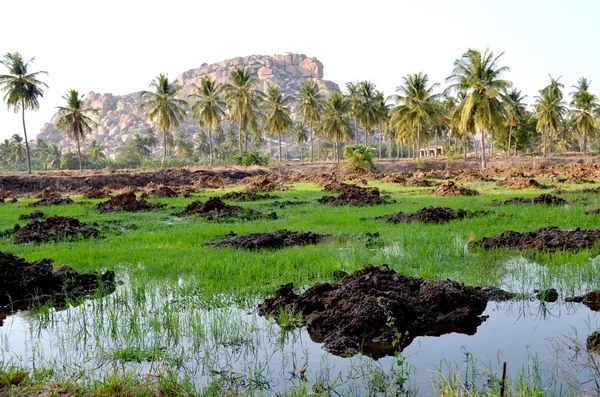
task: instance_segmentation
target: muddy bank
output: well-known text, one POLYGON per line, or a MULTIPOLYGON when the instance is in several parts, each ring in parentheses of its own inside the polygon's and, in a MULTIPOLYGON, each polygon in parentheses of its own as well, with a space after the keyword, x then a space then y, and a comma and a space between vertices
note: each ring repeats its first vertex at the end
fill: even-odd
POLYGON ((132 191, 128 191, 112 197, 107 201, 97 204, 96 207, 101 213, 118 212, 124 211, 131 212, 149 211, 165 207, 165 204, 159 204, 161 203, 154 204, 150 203, 143 199, 137 200, 135 193, 132 191))
POLYGON ((492 201, 491 205, 499 205, 522 204, 532 204, 555 205, 561 205, 566 204, 566 200, 560 197, 549 194, 542 194, 533 198, 529 198, 517 197, 509 199, 502 201, 492 201))
POLYGON ((9 253, 0 252, 0 305, 9 305, 15 309, 23 309, 34 303, 44 303, 50 301, 54 304, 63 304, 68 297, 73 298, 89 295, 101 287, 105 292, 112 292, 115 288, 115 273, 109 270, 101 274, 94 272, 80 274, 68 265, 53 268, 53 259, 45 258, 31 263, 9 253))
POLYGON ((473 335, 483 320, 481 316, 489 300, 480 288, 465 286, 453 281, 415 278, 399 275, 385 265, 377 267, 366 264, 364 268, 344 277, 340 283, 317 283, 299 296, 294 292, 292 283, 280 287, 272 298, 268 298, 258 306, 259 315, 271 315, 277 318, 281 310, 300 314, 312 339, 324 344, 325 349, 335 354, 347 356, 361 353, 377 358, 392 354, 408 345, 416 336, 437 336, 452 332, 473 335), (402 333, 402 338, 396 346, 392 344, 398 332, 402 333))
POLYGON ((563 229, 553 226, 548 226, 533 231, 520 233, 521 232, 509 231, 504 232, 498 236, 490 237, 485 237, 478 241, 472 242, 471 244, 485 249, 489 249, 499 247, 506 247, 520 249, 530 249, 551 251, 562 250, 574 250, 591 248, 600 237, 600 228, 583 229, 577 228, 563 229))
POLYGON ((28 207, 46 206, 63 205, 68 205, 73 204, 73 200, 68 197, 54 196, 56 197, 47 198, 43 198, 37 201, 31 203, 26 206, 28 207))
POLYGON ((35 220, 22 227, 16 223, 11 233, 16 243, 38 243, 68 239, 95 237, 99 235, 98 225, 96 223, 90 224, 82 223, 76 218, 61 216, 52 216, 42 221, 35 220))
POLYGON ((329 192, 342 193, 338 196, 324 196, 318 200, 320 203, 334 205, 381 205, 389 202, 382 198, 378 188, 368 188, 355 185, 340 183, 332 183, 324 186, 324 190, 329 192))
POLYGON ((460 185, 455 184, 453 181, 448 181, 437 186, 433 193, 434 195, 445 196, 474 196, 480 194, 475 190, 473 190, 460 185))
POLYGON ((243 202, 247 202, 263 200, 274 199, 280 199, 280 196, 274 195, 267 193, 263 194, 259 194, 253 191, 247 191, 245 192, 232 192, 222 195, 221 199, 225 200, 229 200, 243 202))
POLYGON ((276 249, 288 247, 290 246, 316 244, 329 235, 310 232, 290 231, 284 229, 273 232, 254 233, 242 235, 238 235, 232 232, 220 238, 216 241, 206 243, 207 246, 220 247, 231 247, 252 250, 267 248, 270 249, 276 249))
POLYGON ((488 214, 490 212, 482 211, 467 211, 462 209, 454 210, 450 208, 429 206, 430 207, 424 207, 413 213, 405 213, 401 211, 395 214, 380 216, 374 218, 374 219, 387 221, 395 224, 403 222, 419 221, 425 223, 444 223, 456 219, 461 219, 469 217, 488 214))
POLYGON ((245 220, 268 219, 277 219, 278 217, 276 213, 272 212, 265 214, 253 209, 247 209, 240 206, 229 205, 224 202, 218 197, 213 197, 204 202, 200 200, 191 203, 185 207, 181 215, 197 215, 201 216, 207 220, 216 222, 223 221, 234 218, 245 220))

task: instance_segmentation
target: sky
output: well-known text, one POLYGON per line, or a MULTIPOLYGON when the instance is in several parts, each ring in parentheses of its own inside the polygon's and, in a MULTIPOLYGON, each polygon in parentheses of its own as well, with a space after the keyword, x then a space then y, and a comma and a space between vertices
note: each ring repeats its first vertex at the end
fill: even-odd
MULTIPOLYGON (((40 110, 26 112, 28 136, 33 139, 45 122, 49 122, 68 91, 126 94, 147 89, 153 78, 162 72, 174 79, 184 71, 238 56, 301 53, 317 58, 324 64, 324 78, 343 86, 347 81, 370 80, 387 95, 392 94, 408 73, 424 72, 443 89, 454 61, 470 48, 503 53, 498 64, 511 67, 506 77, 532 101, 538 90, 549 83, 549 74, 561 77, 567 96, 582 75, 592 80, 591 91, 600 96, 600 52, 596 43, 600 35, 600 2, 596 0, 505 0, 498 2, 482 0, 379 0, 357 1, 319 0, 288 1, 246 0, 209 1, 65 0, 21 0, 2 4, 0 28, 0 55, 18 51, 27 59, 36 57, 29 71, 47 71, 49 75, 40 77, 49 86, 40 102, 40 110)), ((0 141, 22 131, 21 116, 7 110, 3 101, 0 105, 0 141)), ((6 72, 0 64, 0 75, 6 72)))

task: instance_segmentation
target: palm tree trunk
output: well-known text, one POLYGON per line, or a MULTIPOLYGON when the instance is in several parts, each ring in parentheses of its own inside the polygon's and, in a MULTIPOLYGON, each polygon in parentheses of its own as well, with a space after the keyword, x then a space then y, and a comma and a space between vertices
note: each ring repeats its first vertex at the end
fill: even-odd
POLYGON ((381 126, 380 125, 379 132, 379 159, 382 159, 382 132, 383 130, 381 126))
POLYGON ((415 158, 416 158, 421 156, 420 149, 420 129, 421 128, 417 127, 417 136, 416 145, 415 158))
POLYGON ((365 127, 365 146, 369 147, 369 138, 368 140, 369 136, 369 131, 368 127, 365 127))
POLYGON ((467 146, 466 135, 465 135, 462 140, 462 144, 464 153, 464 159, 467 159, 467 146))
POLYGON ((213 163, 213 155, 212 136, 212 129, 210 125, 209 124, 208 130, 209 148, 209 164, 212 165, 213 163))
POLYGON ((164 167, 166 163, 167 153, 167 131, 165 130, 163 130, 163 145, 164 149, 163 154, 163 158, 161 164, 161 168, 165 168, 164 167))
POLYGON ((546 157, 547 157, 547 138, 548 132, 549 131, 545 130, 543 136, 543 156, 546 157))
POLYGON ((24 135, 26 150, 28 166, 28 174, 31 174, 31 165, 30 154, 27 135, 25 121, 25 105, 23 99, 21 104, 22 108, 22 120, 24 135))
POLYGON ((355 144, 358 145, 359 143, 359 139, 358 124, 357 117, 356 114, 354 118, 355 132, 355 144))
POLYGON ((313 162, 314 158, 314 146, 313 133, 312 120, 309 124, 310 144, 310 162, 313 162))
POLYGON ((512 134, 513 125, 511 122, 509 130, 508 148, 507 152, 509 157, 510 157, 511 140, 512 134))
POLYGON ((242 118, 240 115, 239 119, 238 128, 239 129, 238 133, 239 137, 238 140, 239 154, 243 153, 242 152, 242 137, 243 133, 242 128, 242 118))
POLYGON ((76 141, 78 153, 79 163, 80 172, 84 171, 83 170, 82 158, 81 154, 79 137, 79 133, 76 133, 76 141))
POLYGON ((281 164, 282 160, 282 152, 281 137, 281 133, 278 134, 279 152, 279 161, 281 164))
POLYGON ((481 131, 480 135, 481 137, 481 141, 480 139, 481 145, 481 168, 484 169, 486 168, 485 146, 485 132, 483 131, 481 131))

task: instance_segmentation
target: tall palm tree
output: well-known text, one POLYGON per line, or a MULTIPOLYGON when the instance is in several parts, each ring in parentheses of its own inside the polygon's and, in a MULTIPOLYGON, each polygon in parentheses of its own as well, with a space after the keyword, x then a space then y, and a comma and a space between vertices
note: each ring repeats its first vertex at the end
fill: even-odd
POLYGON ((230 73, 230 78, 231 82, 223 86, 227 108, 229 109, 230 117, 238 121, 239 137, 238 142, 240 154, 242 151, 242 136, 244 144, 244 150, 247 151, 247 140, 246 131, 250 128, 257 132, 258 128, 257 115, 256 111, 263 94, 255 88, 260 81, 255 77, 251 77, 248 71, 244 69, 238 68, 230 73))
POLYGON ((320 121, 323 107, 323 98, 319 91, 318 85, 311 80, 306 80, 300 87, 298 93, 298 108, 302 120, 309 124, 310 156, 310 162, 313 162, 314 158, 314 141, 313 124, 320 121))
POLYGON ((154 92, 148 91, 143 91, 140 96, 148 100, 139 106, 148 110, 148 116, 149 120, 156 123, 163 133, 163 147, 164 149, 161 167, 165 166, 167 154, 168 136, 171 128, 178 128, 180 121, 185 120, 186 114, 184 108, 188 106, 186 101, 175 98, 180 88, 179 86, 172 82, 165 75, 161 74, 152 80, 150 87, 154 89, 154 92))
POLYGON ((18 163, 22 163, 25 159, 26 153, 25 147, 23 143, 23 138, 17 134, 13 134, 10 141, 11 145, 11 153, 16 167, 18 163))
POLYGON ((66 102, 66 106, 58 107, 58 114, 60 118, 57 123, 57 128, 66 130, 69 138, 76 140, 79 160, 80 171, 83 171, 83 165, 80 144, 80 140, 85 139, 85 134, 90 131, 98 124, 88 115, 97 116, 98 110, 84 107, 83 95, 79 96, 78 91, 71 89, 68 93, 62 97, 66 102))
POLYGON ((369 132, 379 124, 380 116, 379 112, 380 112, 377 96, 377 91, 374 84, 369 81, 361 81, 358 86, 360 100, 358 110, 358 118, 365 131, 365 146, 369 146, 369 132))
POLYGON ((39 109, 39 103, 38 98, 43 97, 44 89, 48 87, 44 82, 38 80, 38 76, 48 74, 44 71, 34 72, 29 72, 29 68, 36 58, 32 58, 26 61, 19 52, 6 54, 0 64, 4 65, 10 73, 6 75, 0 75, 0 89, 5 93, 4 98, 9 109, 12 107, 15 113, 21 109, 22 113, 22 118, 24 138, 27 157, 28 169, 28 173, 31 173, 31 161, 25 121, 25 110, 35 110, 39 109))
POLYGON ((224 104, 221 98, 221 94, 222 86, 209 78, 208 76, 204 76, 200 82, 200 86, 192 84, 198 93, 189 95, 188 98, 197 98, 196 102, 192 105, 192 116, 199 121, 200 128, 207 127, 208 131, 209 155, 209 164, 213 165, 213 153, 212 132, 215 127, 219 125, 224 115, 224 104))
POLYGON ((106 159, 106 155, 103 148, 99 142, 95 139, 92 139, 88 145, 87 150, 88 154, 93 162, 96 163, 100 160, 102 159, 106 159))
POLYGON ((304 160, 303 159, 303 146, 308 140, 308 134, 305 128, 304 123, 300 119, 292 124, 292 132, 294 137, 294 141, 296 145, 300 147, 300 161, 304 160))
POLYGON ((377 92, 376 96, 377 106, 377 115, 379 127, 379 159, 383 158, 382 157, 382 143, 384 135, 384 128, 388 125, 389 117, 389 112, 390 108, 386 100, 385 96, 383 92, 377 92))
POLYGON ((577 130, 583 137, 583 152, 586 153, 587 149, 587 135, 595 132, 598 127, 598 121, 595 116, 595 113, 599 110, 598 98, 589 91, 590 83, 585 77, 581 77, 578 81, 577 85, 571 86, 576 90, 571 93, 572 98, 571 105, 573 108, 571 112, 574 125, 577 130))
POLYGON ((391 96, 392 100, 396 102, 397 106, 392 109, 392 115, 391 120, 392 124, 402 128, 414 129, 416 137, 415 157, 420 156, 420 144, 421 138, 425 124, 430 123, 439 123, 441 116, 441 108, 440 104, 437 100, 438 95, 433 94, 433 90, 438 84, 429 85, 429 78, 427 74, 420 73, 410 74, 403 78, 403 84, 397 87, 397 94, 391 96))
POLYGON ((361 100, 359 92, 359 82, 346 82, 346 88, 348 92, 348 97, 351 104, 351 108, 350 112, 354 120, 354 130, 355 128, 354 134, 356 139, 355 143, 358 144, 359 135, 358 132, 358 122, 359 112, 361 100))
POLYGON ((560 77, 555 79, 550 76, 551 80, 550 84, 539 91, 539 95, 535 97, 536 115, 537 117, 536 130, 543 134, 543 149, 544 157, 548 156, 548 150, 552 145, 554 134, 560 130, 566 108, 562 100, 563 94, 561 89, 565 86, 559 82, 560 77), (550 134, 549 141, 548 143, 548 135, 550 134))
POLYGON ((506 91, 501 93, 501 97, 505 108, 509 126, 509 133, 507 151, 507 153, 510 157, 510 153, 512 134, 513 128, 518 124, 519 120, 523 118, 525 114, 525 105, 523 101, 528 95, 522 95, 520 91, 515 88, 514 87, 511 91, 507 92, 506 91))
POLYGON ((272 86, 267 89, 266 98, 264 102, 264 106, 266 110, 265 115, 265 124, 267 131, 271 134, 278 136, 279 152, 279 162, 282 163, 282 153, 281 136, 283 132, 288 130, 292 124, 289 107, 287 106, 290 101, 289 98, 283 96, 278 86, 272 86))
POLYGON ((339 143, 341 140, 352 139, 352 129, 348 120, 347 115, 352 110, 352 104, 350 99, 339 92, 334 92, 329 99, 324 110, 322 126, 325 134, 328 138, 334 141, 334 157, 335 161, 339 162, 339 143))
POLYGON ((509 89, 513 84, 509 81, 501 78, 509 70, 508 66, 498 66, 499 59, 503 54, 502 52, 497 56, 487 48, 484 53, 474 49, 470 49, 459 58, 455 60, 452 74, 446 80, 450 85, 447 90, 456 92, 465 91, 467 95, 463 101, 457 106, 456 113, 460 129, 464 131, 471 131, 480 133, 481 153, 481 167, 486 168, 485 147, 485 136, 494 129, 503 130, 504 109, 499 97, 501 92, 509 89))

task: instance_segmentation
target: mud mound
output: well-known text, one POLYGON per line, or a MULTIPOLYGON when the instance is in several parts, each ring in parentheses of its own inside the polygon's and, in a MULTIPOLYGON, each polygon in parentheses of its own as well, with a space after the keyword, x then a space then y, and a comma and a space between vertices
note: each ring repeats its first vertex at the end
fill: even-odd
POLYGON ((1 188, 0 189, 0 199, 5 200, 3 199, 7 199, 11 197, 11 192, 12 191, 1 188))
POLYGON ((162 198, 173 197, 177 197, 178 193, 170 187, 160 184, 156 184, 151 182, 144 188, 145 192, 148 197, 162 198))
POLYGON ((492 182, 495 180, 488 176, 482 174, 478 171, 474 170, 465 170, 459 174, 453 179, 457 182, 492 182))
POLYGON ((117 212, 124 211, 131 212, 148 211, 163 208, 165 204, 152 204, 142 199, 138 201, 134 192, 130 191, 128 192, 122 193, 112 197, 107 201, 97 204, 96 207, 101 213, 117 212))
POLYGON ((29 214, 21 214, 19 218, 21 220, 28 220, 39 219, 45 217, 44 213, 43 212, 39 210, 35 210, 29 214))
POLYGON ((324 343, 324 348, 335 354, 347 356, 361 353, 377 358, 392 354, 409 345, 416 336, 437 336, 452 332, 473 335, 483 320, 481 316, 488 301, 479 288, 464 286, 454 281, 415 278, 399 275, 385 265, 377 267, 368 264, 362 269, 344 277, 339 284, 327 283, 318 283, 300 295, 293 292, 293 284, 282 285, 275 293, 274 298, 267 298, 258 308, 259 315, 272 315, 277 318, 281 310, 302 314, 303 322, 313 340, 324 343), (399 346, 393 344, 397 332, 401 332, 403 337, 399 346))
POLYGON ((321 203, 335 205, 379 205, 388 203, 380 195, 378 188, 366 188, 348 184, 340 183, 335 183, 329 184, 323 188, 327 191, 342 193, 337 197, 333 196, 324 196, 318 200, 321 203))
POLYGON ((14 308, 27 308, 31 303, 51 301, 55 303, 63 303, 67 297, 78 297, 87 295, 100 288, 110 293, 115 290, 115 274, 111 271, 107 271, 102 274, 94 272, 80 274, 67 265, 54 268, 52 259, 45 258, 31 263, 9 253, 0 252, 0 304, 5 305, 10 304, 14 308))
POLYGON ((22 227, 17 224, 14 228, 12 233, 16 243, 39 243, 49 241, 54 241, 68 238, 97 236, 99 232, 97 228, 98 224, 88 224, 80 222, 77 218, 58 216, 52 216, 43 221, 33 221, 22 227))
POLYGON ((277 219, 277 214, 273 212, 267 214, 263 214, 258 211, 251 209, 246 209, 240 206, 233 206, 225 203, 218 197, 212 197, 204 203, 199 200, 191 203, 185 207, 181 215, 191 215, 196 214, 201 216, 210 221, 218 221, 236 218, 246 220, 252 220, 265 218, 268 219, 277 219))
POLYGON ((60 193, 53 187, 51 186, 47 186, 49 187, 46 187, 40 191, 33 195, 33 198, 44 199, 48 199, 56 197, 60 197, 60 193))
POLYGON ((553 182, 569 184, 594 184, 595 182, 594 180, 588 179, 582 176, 578 175, 572 175, 568 176, 562 175, 554 175, 551 179, 553 182))
POLYGON ((250 250, 262 249, 264 248, 275 249, 298 245, 316 244, 328 235, 309 232, 289 231, 284 229, 273 232, 257 233, 238 235, 232 232, 224 236, 219 241, 207 243, 208 246, 221 247, 232 247, 250 250))
POLYGON ((584 213, 587 215, 595 215, 600 214, 600 208, 596 208, 594 209, 586 210, 584 213))
POLYGON ((414 177, 416 178, 411 178, 406 180, 406 181, 403 186, 412 187, 430 187, 435 186, 438 184, 436 182, 426 179, 423 177, 418 178, 414 177))
POLYGON ((243 179, 248 183, 245 188, 246 191, 251 192, 262 192, 285 191, 289 188, 283 184, 287 181, 283 177, 273 174, 269 174, 243 179))
POLYGON ((108 188, 98 189, 90 187, 84 187, 80 189, 77 192, 82 195, 83 198, 88 199, 97 199, 109 197, 109 190, 108 188))
POLYGON ((433 193, 434 195, 445 196, 473 196, 480 194, 475 190, 469 189, 462 186, 455 184, 452 180, 444 183, 437 186, 433 193))
POLYGON ((254 192, 231 192, 221 196, 221 199, 225 199, 235 201, 246 202, 263 200, 272 199, 280 199, 280 196, 273 195, 266 193, 261 195, 254 192))
POLYGON ((27 207, 47 206, 60 205, 68 205, 73 204, 73 200, 69 198, 68 197, 64 198, 60 196, 56 196, 48 198, 43 198, 27 205, 27 207))
POLYGON ((377 219, 395 223, 417 221, 425 223, 444 223, 456 219, 464 219, 462 218, 488 213, 484 211, 477 211, 473 212, 460 209, 456 210, 456 211, 450 208, 429 206, 430 207, 424 207, 413 213, 405 213, 401 211, 395 214, 376 217, 374 218, 377 219))
POLYGON ((540 183, 536 180, 532 178, 507 178, 509 179, 502 180, 497 182, 497 185, 501 186, 508 189, 523 189, 527 188, 540 189, 545 189, 550 187, 540 183))
POLYGON ((505 200, 501 202, 493 202, 492 205, 498 205, 521 204, 532 204, 555 205, 561 205, 566 204, 566 200, 560 197, 549 194, 542 194, 530 199, 529 198, 517 197, 505 200))
POLYGON ((378 179, 382 182, 391 183, 397 183, 404 184, 407 180, 409 174, 408 173, 400 172, 390 172, 385 174, 384 175, 384 176, 378 179))
POLYGON ((478 241, 471 243, 486 249, 498 247, 507 247, 519 249, 531 249, 552 251, 559 250, 573 250, 584 249, 593 247, 597 239, 600 238, 600 228, 583 229, 577 228, 563 229, 553 226, 548 226, 533 231, 521 233, 512 231, 507 231, 498 236, 492 237, 485 237, 478 241))

